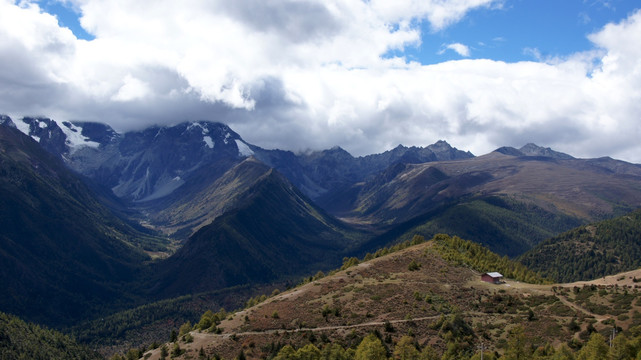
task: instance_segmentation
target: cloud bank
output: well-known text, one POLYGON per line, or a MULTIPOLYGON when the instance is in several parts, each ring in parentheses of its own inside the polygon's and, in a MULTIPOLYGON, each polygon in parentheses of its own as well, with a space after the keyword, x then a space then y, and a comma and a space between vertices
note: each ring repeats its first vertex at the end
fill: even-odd
MULTIPOLYGON (((53 16, 43 12, 35 2, 0 0, 0 112, 14 116, 45 115, 60 120, 105 121, 121 132, 154 124, 173 124, 188 120, 224 121, 248 141, 264 147, 297 150, 327 148, 337 144, 356 155, 380 152, 400 144, 425 146, 441 138, 460 148, 480 155, 503 145, 520 146, 529 141, 582 157, 609 156, 641 163, 641 64, 641 11, 636 11, 620 23, 610 24, 589 36, 594 50, 566 57, 514 63, 470 58, 426 66, 392 54, 421 45, 421 23, 427 22, 431 31, 441 31, 478 8, 499 8, 503 1, 491 0, 420 1, 300 0, 176 1, 66 0, 81 13, 80 24, 96 38, 91 41, 79 40, 53 16)), ((450 48, 465 57, 467 47, 454 47, 450 48)))

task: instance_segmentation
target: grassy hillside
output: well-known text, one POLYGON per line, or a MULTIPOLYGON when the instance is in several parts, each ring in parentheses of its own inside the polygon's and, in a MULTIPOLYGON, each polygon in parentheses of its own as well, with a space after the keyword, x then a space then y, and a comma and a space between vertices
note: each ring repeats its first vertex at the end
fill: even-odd
POLYGON ((583 221, 577 218, 550 211, 514 197, 508 196, 492 196, 464 199, 450 204, 446 204, 406 222, 396 226, 387 232, 373 239, 371 243, 380 246, 385 246, 392 242, 410 240, 416 233, 428 238, 440 233, 446 233, 456 235, 483 245, 500 255, 516 256, 526 251, 536 244, 550 237, 574 227, 581 225, 583 221))
POLYGON ((6 360, 33 359, 60 359, 79 360, 102 359, 100 355, 77 343, 69 337, 58 332, 36 325, 25 322, 14 316, 0 312, 0 359, 6 360))
POLYGON ((342 193, 336 204, 342 204, 343 209, 336 212, 347 221, 357 224, 366 224, 392 232, 387 238, 389 242, 404 234, 406 238, 418 232, 428 237, 441 232, 453 234, 487 245, 494 251, 511 256, 520 255, 542 240, 586 223, 619 216, 641 206, 641 192, 638 185, 641 178, 641 167, 612 160, 594 161, 575 159, 557 159, 552 157, 511 155, 494 152, 477 158, 421 164, 397 164, 342 193))
POLYGON ((592 279, 634 269, 641 267, 641 209, 626 215, 613 219, 582 226, 554 237, 541 243, 520 257, 520 261, 533 270, 539 271, 546 276, 565 282, 592 279))
MULTIPOLYGON (((553 359, 565 353, 570 359, 587 352, 592 347, 588 343, 593 338, 604 342, 614 325, 618 330, 619 344, 615 348, 627 348, 632 355, 623 359, 633 358, 640 349, 632 339, 641 335, 641 293, 627 282, 613 282, 606 285, 586 284, 535 285, 509 279, 504 284, 496 285, 482 282, 476 269, 498 269, 503 261, 526 277, 531 276, 524 267, 461 239, 441 235, 431 241, 412 246, 406 244, 372 254, 362 261, 347 259, 342 269, 327 276, 314 276, 312 281, 285 292, 251 302, 252 306, 222 319, 205 314, 200 322, 186 325, 176 342, 164 345, 170 352, 178 348, 182 354, 176 358, 196 358, 200 355, 230 359, 240 356, 250 359, 272 358, 278 354, 314 352, 314 348, 342 352, 345 359, 353 359, 371 333, 379 342, 385 357, 399 357, 394 352, 409 341, 412 346, 432 356, 427 359, 467 359, 478 354, 480 343, 487 351, 484 358, 495 359, 503 354, 507 360, 515 352, 522 352, 518 359, 553 359)), ((160 349, 149 352, 151 360, 160 358, 160 349)), ((609 351, 606 345, 604 359, 609 351)))

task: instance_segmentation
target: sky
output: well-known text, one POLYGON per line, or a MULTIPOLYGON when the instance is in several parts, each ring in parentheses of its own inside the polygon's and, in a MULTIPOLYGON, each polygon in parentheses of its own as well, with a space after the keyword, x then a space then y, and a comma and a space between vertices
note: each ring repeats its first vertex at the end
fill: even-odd
POLYGON ((154 125, 169 125, 187 121, 208 120, 226 123, 248 142, 265 148, 304 151, 340 146, 356 156, 382 152, 398 145, 425 146, 444 139, 457 148, 481 155, 503 146, 520 147, 530 142, 583 158, 607 156, 641 164, 641 1, 635 0, 189 0, 180 1, 156 0, 0 0, 0 113, 17 118, 24 116, 47 116, 59 121, 101 121, 122 132, 154 125))

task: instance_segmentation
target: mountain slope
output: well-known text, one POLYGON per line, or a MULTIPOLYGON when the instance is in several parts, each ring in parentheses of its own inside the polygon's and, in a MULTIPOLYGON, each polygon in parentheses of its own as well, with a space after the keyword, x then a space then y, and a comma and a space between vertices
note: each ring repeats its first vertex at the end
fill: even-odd
POLYGON ((74 360, 103 359, 100 355, 83 346, 78 344, 71 338, 58 332, 51 330, 32 324, 26 323, 18 318, 0 312, 0 359, 65 359, 74 360))
POLYGON ((406 220, 422 210, 453 199, 479 195, 508 195, 517 196, 549 208, 555 207, 564 213, 587 219, 595 219, 617 213, 620 207, 631 209, 641 205, 641 190, 637 185, 641 178, 641 174, 619 174, 582 160, 557 160, 553 158, 505 155, 497 152, 467 160, 406 165, 401 169, 395 169, 392 175, 382 181, 371 181, 364 186, 353 206, 355 216, 376 221, 388 219, 395 223, 406 220))
POLYGON ((136 208, 140 209, 148 214, 150 222, 174 237, 187 238, 204 226, 210 224, 213 220, 229 211, 234 209, 254 192, 251 188, 264 179, 270 168, 252 156, 239 163, 232 163, 223 161, 204 168, 196 174, 179 189, 167 197, 154 201, 136 204, 136 208), (219 177, 210 176, 210 172, 219 173, 221 168, 233 166, 219 177))
POLYGON ((235 207, 192 235, 182 248, 158 267, 157 285, 155 291, 167 296, 227 287, 242 284, 268 282, 335 265, 343 253, 357 244, 362 234, 350 229, 324 213, 321 209, 315 206, 280 174, 257 161, 245 161, 243 167, 252 167, 256 177, 255 183, 247 189, 243 198, 235 207))
POLYGON ((641 206, 641 189, 638 185, 641 180, 641 166, 604 160, 600 161, 524 155, 517 149, 515 155, 506 155, 501 151, 470 159, 419 164, 398 164, 366 182, 355 186, 343 199, 343 204, 352 209, 343 217, 348 221, 358 223, 385 224, 390 228, 398 227, 407 229, 409 236, 418 231, 415 227, 421 226, 432 231, 423 234, 429 237, 439 232, 454 233, 488 245, 495 251, 513 256, 521 253, 543 239, 581 224, 618 215, 641 206))
POLYGON ((542 242, 521 256, 519 260, 531 268, 547 276, 564 282, 594 279, 604 276, 635 269, 641 267, 641 209, 627 215, 579 227, 542 242))
MULTIPOLYGON (((107 303, 124 300, 120 284, 131 280, 142 264, 148 257, 143 251, 141 240, 146 242, 145 237, 116 217, 97 201, 81 180, 64 166, 61 161, 45 151, 34 141, 17 130, 6 126, 0 126, 0 257, 2 265, 0 269, 0 285, 4 290, 0 296, 0 310, 11 312, 31 321, 49 324, 65 324, 90 316, 90 309, 107 303)), ((156 239, 149 238, 149 244, 159 244, 156 239)))
POLYGON ((133 204, 132 209, 145 214, 144 220, 154 227, 176 239, 182 240, 186 239, 203 226, 208 224, 217 217, 233 207, 239 198, 243 197, 247 187, 252 185, 260 175, 254 171, 257 167, 246 164, 251 161, 256 162, 252 157, 240 163, 235 159, 222 158, 197 170, 185 181, 183 185, 170 194, 158 199, 133 204))
MULTIPOLYGON (((572 352, 561 344, 570 344, 576 349, 587 342, 592 332, 610 333, 614 323, 628 337, 639 336, 634 327, 641 324, 641 318, 632 316, 641 308, 638 292, 621 291, 622 284, 599 287, 588 284, 581 288, 571 284, 534 285, 523 282, 523 278, 536 277, 523 266, 496 255, 473 243, 441 234, 431 241, 411 247, 409 243, 376 252, 379 256, 362 262, 354 261, 346 262, 342 269, 290 290, 277 294, 241 311, 223 316, 205 313, 189 335, 194 342, 179 341, 178 346, 186 352, 179 359, 195 358, 202 349, 206 356, 218 355, 228 359, 242 355, 248 359, 263 359, 287 351, 287 345, 297 349, 312 347, 336 354, 336 345, 353 354, 364 337, 372 333, 380 340, 383 351, 389 354, 409 339, 412 348, 430 349, 430 359, 455 359, 478 358, 478 349, 483 343, 487 358, 520 350, 520 358, 529 359, 535 350, 541 359, 565 358, 552 356, 556 350, 572 352), (481 273, 490 270, 496 271, 505 264, 501 271, 513 269, 511 275, 521 279, 506 278, 503 284, 491 284, 481 281, 481 273)), ((159 359, 159 349, 149 352, 150 360, 159 359)))
POLYGON ((543 208, 514 197, 502 196, 481 196, 448 203, 395 226, 388 231, 378 236, 371 241, 376 246, 384 246, 399 238, 403 240, 411 239, 416 233, 426 237, 432 237, 440 233, 452 233, 474 241, 488 247, 497 253, 511 257, 520 255, 538 243, 557 234, 585 223, 580 219, 543 208))

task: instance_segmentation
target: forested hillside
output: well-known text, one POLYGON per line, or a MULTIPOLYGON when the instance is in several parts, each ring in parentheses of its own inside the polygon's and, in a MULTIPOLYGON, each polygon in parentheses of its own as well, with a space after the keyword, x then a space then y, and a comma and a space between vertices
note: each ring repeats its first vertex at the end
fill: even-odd
POLYGON ((523 255, 518 259, 528 267, 560 282, 566 282, 592 279, 634 269, 641 267, 641 209, 627 215, 579 227, 545 241, 523 255))
POLYGON ((144 251, 159 251, 165 248, 165 240, 142 234, 117 217, 100 202, 78 176, 65 167, 61 160, 46 152, 31 138, 12 128, 0 125, 0 264, 0 309, 17 315, 26 320, 59 327, 93 316, 96 310, 119 303, 120 307, 137 296, 124 289, 123 284, 131 281, 150 258, 144 251))
POLYGON ((14 316, 0 312, 0 359, 4 360, 33 359, 54 359, 79 360, 102 359, 102 356, 79 344, 69 337, 59 332, 25 322, 14 316))

